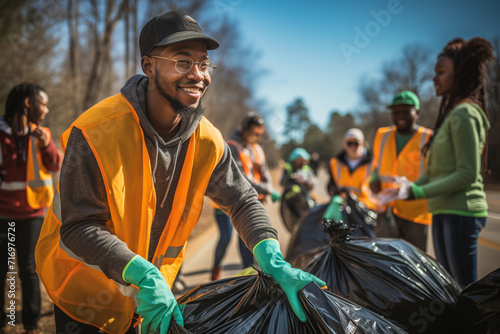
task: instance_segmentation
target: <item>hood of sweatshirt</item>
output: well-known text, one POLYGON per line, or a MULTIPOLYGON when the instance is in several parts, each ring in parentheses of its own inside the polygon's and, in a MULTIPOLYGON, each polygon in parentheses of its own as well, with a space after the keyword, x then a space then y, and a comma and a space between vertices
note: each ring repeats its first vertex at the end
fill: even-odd
POLYGON ((183 143, 189 139, 196 129, 202 117, 200 114, 193 114, 182 118, 176 135, 167 142, 158 134, 150 122, 147 116, 147 100, 148 80, 147 76, 141 75, 135 75, 129 79, 120 91, 133 107, 138 115, 140 125, 143 130, 147 147, 151 162, 153 182, 157 193, 157 198, 161 200, 160 208, 164 208, 177 168, 177 164, 183 143))
POLYGON ((148 85, 148 80, 147 76, 138 74, 130 78, 122 88, 121 92, 134 108, 139 118, 141 127, 142 127, 146 137, 153 141, 157 140, 160 147, 165 146, 169 147, 176 146, 189 139, 197 127, 203 115, 193 114, 187 117, 183 117, 180 123, 180 128, 176 135, 167 142, 166 142, 160 137, 147 118, 146 105, 146 96, 148 85))

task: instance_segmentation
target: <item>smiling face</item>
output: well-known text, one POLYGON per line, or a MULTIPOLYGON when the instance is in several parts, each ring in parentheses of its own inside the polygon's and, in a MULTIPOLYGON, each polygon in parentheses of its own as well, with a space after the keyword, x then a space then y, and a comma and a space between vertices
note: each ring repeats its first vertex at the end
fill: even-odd
POLYGON ((173 44, 164 48, 157 56, 167 58, 167 59, 149 57, 145 68, 149 65, 150 72, 145 71, 151 82, 154 82, 154 89, 163 97, 165 102, 170 105, 171 109, 176 113, 189 111, 193 111, 200 107, 200 101, 211 81, 210 76, 205 76, 200 73, 198 65, 194 65, 188 73, 179 73, 176 69, 176 62, 172 60, 180 60, 188 58, 195 62, 200 62, 208 60, 207 49, 206 42, 201 40, 193 40, 173 44))
POLYGON ((395 105, 390 107, 393 123, 396 127, 398 132, 402 134, 410 134, 414 130, 416 126, 416 122, 418 118, 418 112, 413 105, 395 105))
POLYGON ((436 64, 435 69, 435 75, 433 79, 435 89, 436 93, 436 96, 443 96, 450 95, 452 91, 453 83, 454 71, 454 67, 453 62, 451 58, 446 56, 441 56, 436 64))

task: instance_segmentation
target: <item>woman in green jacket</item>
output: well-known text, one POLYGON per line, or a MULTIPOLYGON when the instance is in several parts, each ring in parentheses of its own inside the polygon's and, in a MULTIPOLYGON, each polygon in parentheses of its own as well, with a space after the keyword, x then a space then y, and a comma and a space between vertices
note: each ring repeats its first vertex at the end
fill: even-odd
POLYGON ((477 280, 477 241, 480 231, 485 226, 488 213, 482 175, 486 169, 486 156, 487 132, 490 126, 485 99, 486 86, 485 79, 485 70, 494 59, 493 48, 490 42, 482 38, 474 38, 467 41, 458 37, 448 43, 439 55, 435 68, 434 85, 437 96, 442 96, 438 117, 434 129, 434 134, 424 148, 424 153, 429 155, 428 172, 411 186, 410 198, 428 198, 429 211, 433 213, 432 230, 433 241, 437 260, 446 268, 459 284, 463 287, 477 280))

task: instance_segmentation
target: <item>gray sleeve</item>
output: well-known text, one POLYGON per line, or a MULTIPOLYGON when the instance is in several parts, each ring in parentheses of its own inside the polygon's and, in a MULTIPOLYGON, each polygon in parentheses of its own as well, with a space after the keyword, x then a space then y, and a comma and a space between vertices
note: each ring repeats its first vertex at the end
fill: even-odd
POLYGON ((277 231, 272 226, 267 211, 259 200, 256 191, 241 172, 232 156, 228 146, 225 142, 225 148, 223 156, 213 172, 206 191, 206 196, 212 200, 227 214, 231 217, 231 223, 251 251, 257 243, 264 239, 271 238, 278 239, 277 231))
POLYGON ((69 137, 60 176, 60 184, 62 224, 60 231, 62 243, 87 264, 98 266, 107 277, 123 284, 127 284, 122 278, 122 272, 126 265, 136 254, 129 250, 128 246, 111 232, 106 226, 106 222, 111 219, 105 187, 97 162, 85 138, 79 129, 73 128, 69 137))
MULTIPOLYGON (((247 180, 251 185, 257 192, 259 194, 261 194, 268 195, 271 191, 269 184, 265 183, 257 183, 247 178, 243 171, 243 168, 241 160, 239 157, 239 153, 237 149, 234 147, 229 145, 229 148, 234 159, 240 171, 244 178, 248 179, 247 180)), ((270 181, 270 176, 269 179, 270 181)))

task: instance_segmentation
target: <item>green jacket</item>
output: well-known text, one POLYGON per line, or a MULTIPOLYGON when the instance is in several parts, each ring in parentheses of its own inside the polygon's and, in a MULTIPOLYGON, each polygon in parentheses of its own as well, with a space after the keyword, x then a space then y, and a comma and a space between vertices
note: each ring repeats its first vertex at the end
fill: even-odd
POLYGON ((444 213, 483 217, 487 216, 488 209, 481 171, 481 154, 485 143, 487 130, 490 128, 490 124, 483 110, 478 105, 465 102, 455 107, 446 118, 434 139, 429 152, 429 163, 426 173, 416 181, 412 189, 416 198, 427 198, 429 211, 435 214, 444 213))

